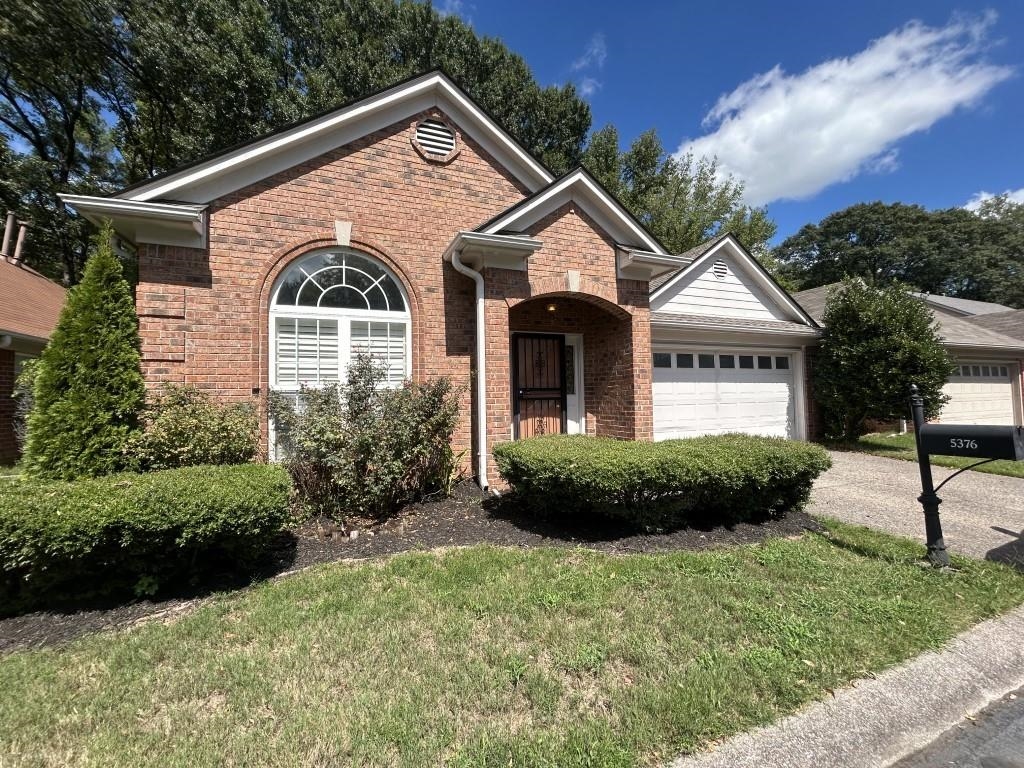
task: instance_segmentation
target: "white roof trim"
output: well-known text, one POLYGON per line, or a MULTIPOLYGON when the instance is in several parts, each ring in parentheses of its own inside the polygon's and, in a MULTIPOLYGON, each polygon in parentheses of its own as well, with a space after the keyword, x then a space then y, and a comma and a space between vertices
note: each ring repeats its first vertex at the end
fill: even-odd
POLYGON ((607 222, 617 226, 620 231, 646 246, 653 254, 666 256, 670 255, 650 236, 642 229, 621 205, 596 185, 582 169, 577 169, 541 192, 524 204, 488 225, 484 231, 491 234, 507 229, 523 229, 549 213, 552 201, 560 202, 560 195, 567 194, 569 199, 580 204, 586 209, 588 204, 600 206, 605 216, 595 216, 603 226, 607 222))
MULTIPOLYGON (((532 191, 552 182, 553 177, 442 73, 434 72, 423 76, 263 139, 258 139, 235 150, 117 195, 121 198, 136 201, 172 196, 183 198, 182 189, 202 184, 209 185, 213 178, 239 171, 247 166, 306 143, 311 143, 312 158, 327 151, 322 143, 325 137, 346 128, 359 130, 359 122, 369 121, 374 117, 383 117, 391 124, 401 119, 393 109, 411 101, 411 115, 425 108, 417 97, 425 97, 429 103, 437 106, 442 98, 455 108, 465 120, 457 123, 464 129, 476 129, 470 132, 488 149, 495 148, 500 159, 507 160, 515 167, 510 168, 532 191)), ((339 136, 339 141, 333 146, 341 146, 379 128, 375 126, 354 135, 339 136)), ((285 167, 291 167, 300 162, 290 159, 285 167)))
POLYGON ((134 243, 143 242, 194 247, 206 247, 206 205, 141 202, 79 195, 59 194, 60 199, 75 209, 88 220, 98 225, 108 218, 118 233, 134 243))
POLYGON ((811 328, 816 328, 817 324, 794 300, 771 279, 765 275, 763 269, 754 258, 732 235, 728 234, 706 252, 687 265, 674 277, 661 286, 650 295, 652 305, 656 298, 666 293, 693 273, 699 271, 724 247, 728 244, 730 254, 744 263, 748 272, 777 304, 785 308, 794 316, 799 318, 811 328))
POLYGON ((525 271, 527 258, 542 247, 541 241, 522 235, 497 235, 466 231, 460 231, 446 249, 443 255, 444 261, 452 261, 452 253, 459 252, 461 261, 478 271, 487 266, 525 271))

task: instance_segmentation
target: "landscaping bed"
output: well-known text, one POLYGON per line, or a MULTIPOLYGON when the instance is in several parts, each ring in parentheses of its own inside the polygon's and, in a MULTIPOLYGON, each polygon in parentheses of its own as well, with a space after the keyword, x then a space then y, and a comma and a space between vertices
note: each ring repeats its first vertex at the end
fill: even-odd
POLYGON ((0 749, 11 766, 69 764, 100 756, 111 764, 453 766, 650 766, 787 714, 831 690, 941 644, 970 625, 1024 602, 1024 576, 996 563, 958 560, 956 572, 921 567, 922 546, 865 530, 826 522, 826 530, 721 550, 620 556, 588 549, 475 547, 437 552, 404 554, 380 561, 328 565, 210 602, 172 622, 149 622, 130 632, 92 636, 60 649, 17 651, 0 658, 0 749))
POLYGON ((409 505, 387 523, 362 526, 355 521, 356 539, 336 535, 332 526, 312 520, 277 538, 267 557, 248 573, 223 573, 158 600, 144 600, 73 612, 38 611, 0 620, 0 651, 60 644, 95 631, 130 625, 150 615, 174 614, 214 591, 236 589, 290 570, 343 559, 380 557, 415 550, 488 544, 512 547, 583 547, 614 554, 644 553, 698 550, 758 542, 770 537, 786 537, 821 528, 813 518, 800 512, 763 522, 686 528, 667 533, 650 534, 626 523, 613 523, 597 519, 582 521, 537 520, 520 507, 514 498, 485 499, 477 486, 467 482, 457 487, 452 498, 409 505))

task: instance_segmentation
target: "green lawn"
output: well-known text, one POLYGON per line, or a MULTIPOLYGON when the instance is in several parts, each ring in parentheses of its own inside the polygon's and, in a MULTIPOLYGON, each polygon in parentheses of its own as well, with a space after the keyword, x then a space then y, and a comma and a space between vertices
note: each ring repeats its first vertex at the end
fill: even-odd
POLYGON ((15 477, 20 473, 20 469, 15 465, 6 465, 0 464, 0 478, 9 477, 15 477))
POLYGON ((21 651, 0 659, 0 759, 3 766, 88 764, 125 766, 318 765, 377 766, 625 766, 654 764, 787 713, 837 686, 936 646, 972 624, 1024 602, 1024 576, 997 564, 959 561, 959 572, 939 572, 920 566, 921 546, 829 522, 830 533, 704 553, 616 556, 581 550, 526 550, 479 547, 403 555, 380 561, 328 565, 217 600, 178 620, 84 639, 62 650, 21 651))
MULTIPOLYGON (((834 447, 839 450, 852 450, 890 458, 912 461, 917 461, 917 456, 914 437, 912 433, 901 435, 891 435, 873 434, 864 436, 854 445, 845 444, 834 447)), ((1015 462, 999 460, 977 467, 976 471, 1015 477, 1024 477, 1024 462, 1015 462)), ((970 458, 943 456, 931 456, 931 464, 955 468, 961 468, 981 460, 970 458)))

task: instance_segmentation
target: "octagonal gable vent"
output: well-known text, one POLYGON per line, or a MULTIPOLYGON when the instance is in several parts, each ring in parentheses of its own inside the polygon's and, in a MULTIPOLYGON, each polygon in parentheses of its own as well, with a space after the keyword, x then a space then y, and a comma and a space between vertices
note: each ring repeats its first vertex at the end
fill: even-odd
POLYGON ((456 140, 454 131, 442 121, 434 119, 425 119, 417 127, 415 137, 417 143, 426 153, 440 157, 446 156, 455 150, 456 140))
POLYGON ((724 279, 728 273, 728 267, 725 261, 721 260, 717 260, 712 266, 712 270, 715 277, 719 279, 724 279))

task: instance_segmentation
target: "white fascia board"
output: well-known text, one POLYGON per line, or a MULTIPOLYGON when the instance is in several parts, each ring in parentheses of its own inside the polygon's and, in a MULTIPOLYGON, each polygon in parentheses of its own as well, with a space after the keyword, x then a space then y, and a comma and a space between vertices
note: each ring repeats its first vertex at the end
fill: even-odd
POLYGON ((133 243, 151 243, 201 248, 206 248, 206 205, 198 205, 142 202, 87 196, 60 194, 60 198, 94 224, 101 225, 105 219, 111 221, 115 231, 133 243))
POLYGON ((940 339, 943 346, 950 350, 959 353, 975 354, 986 357, 991 357, 995 355, 1005 355, 1015 360, 1024 354, 1024 346, 1006 345, 1007 346, 986 344, 955 343, 940 339))
POLYGON ((144 186, 121 193, 118 197, 141 201, 170 196, 200 202, 207 202, 356 140, 433 106, 438 106, 489 152, 505 164, 533 191, 553 181, 550 174, 444 76, 435 73, 401 85, 380 94, 248 145, 144 186))
POLYGON ((620 277, 631 279, 649 280, 680 268, 685 263, 677 257, 663 255, 631 248, 618 247, 617 252, 617 267, 620 277))
POLYGON ((577 170, 554 184, 517 209, 488 226, 485 232, 494 233, 511 228, 522 229, 539 220, 571 199, 581 205, 602 227, 622 241, 635 238, 657 255, 670 255, 642 229, 622 207, 589 179, 583 171, 577 170))
POLYGON ((653 309, 658 299, 686 280, 688 276, 699 271, 723 249, 739 261, 746 273, 754 279, 769 295, 776 303, 786 309, 791 315, 812 328, 816 327, 814 320, 795 303, 793 299, 772 280, 767 277, 755 260, 731 235, 727 235, 718 243, 683 269, 678 275, 661 286, 649 297, 653 309))
POLYGON ((527 258, 542 247, 541 241, 523 235, 495 235, 461 230, 446 249, 443 255, 444 261, 451 261, 453 253, 459 252, 461 261, 477 270, 487 266, 523 271, 527 270, 527 258))

